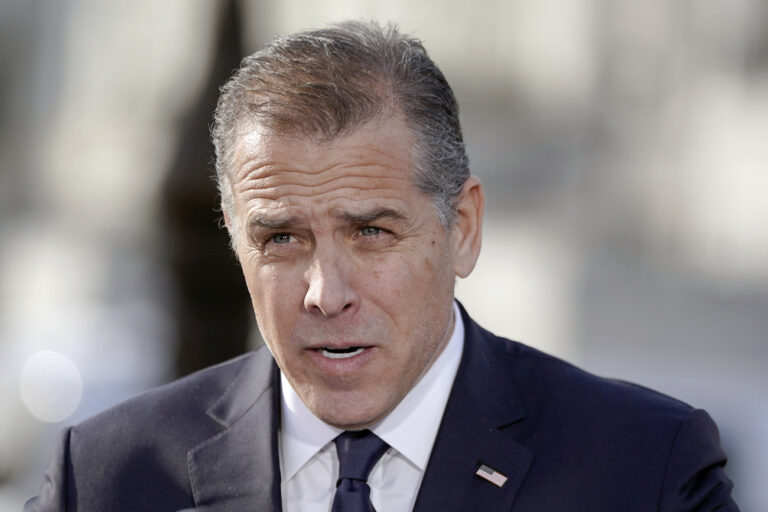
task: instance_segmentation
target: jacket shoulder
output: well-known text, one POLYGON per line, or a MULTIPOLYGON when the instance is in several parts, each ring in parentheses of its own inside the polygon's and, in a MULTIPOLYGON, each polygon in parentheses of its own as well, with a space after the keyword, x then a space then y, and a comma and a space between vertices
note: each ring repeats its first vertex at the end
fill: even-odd
POLYGON ((472 343, 483 358, 475 358, 475 365, 486 363, 495 381, 506 383, 507 389, 516 389, 516 398, 525 411, 524 419, 503 428, 536 456, 525 482, 530 489, 545 489, 557 495, 580 496, 591 493, 600 494, 604 508, 614 510, 738 510, 730 495, 732 484, 722 470, 727 460, 721 448, 717 428, 707 413, 673 397, 634 383, 595 375, 572 364, 523 344, 493 335, 473 323, 467 341, 472 343), (600 482, 612 482, 609 487, 600 482))
POLYGON ((103 432, 116 429, 124 433, 133 426, 140 427, 144 425, 161 425, 168 426, 185 417, 197 415, 204 415, 214 402, 224 394, 243 370, 262 354, 251 352, 228 361, 203 369, 171 382, 149 390, 116 405, 92 417, 73 427, 73 432, 103 432))
POLYGON ((480 329, 499 360, 506 361, 505 371, 514 373, 513 379, 520 390, 531 399, 546 396, 548 401, 562 410, 567 410, 577 407, 581 413, 594 413, 599 417, 612 416, 625 418, 629 415, 660 414, 668 419, 682 419, 695 408, 685 402, 645 386, 624 380, 596 375, 573 364, 522 343, 497 336, 481 328, 480 329))
POLYGON ((132 398, 65 430, 62 435, 49 467, 41 494, 29 502, 25 510, 33 511, 40 510, 175 510, 193 506, 187 459, 189 451, 225 428, 214 412, 238 402, 233 397, 259 393, 257 389, 270 381, 272 360, 267 350, 260 350, 195 373, 132 398))

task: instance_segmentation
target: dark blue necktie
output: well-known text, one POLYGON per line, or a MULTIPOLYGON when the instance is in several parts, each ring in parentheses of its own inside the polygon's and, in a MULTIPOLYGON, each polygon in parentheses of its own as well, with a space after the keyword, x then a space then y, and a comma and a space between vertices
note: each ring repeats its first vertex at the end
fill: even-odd
POLYGON ((341 434, 334 440, 339 461, 339 476, 331 512, 376 512, 370 501, 370 488, 367 483, 368 476, 378 460, 387 449, 388 445, 369 430, 361 431, 348 431, 341 434))

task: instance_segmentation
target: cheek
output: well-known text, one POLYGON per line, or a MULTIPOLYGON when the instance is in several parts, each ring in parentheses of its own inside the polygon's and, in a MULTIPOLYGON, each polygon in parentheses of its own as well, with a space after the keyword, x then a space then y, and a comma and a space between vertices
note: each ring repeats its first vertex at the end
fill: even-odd
POLYGON ((378 301, 390 300, 394 304, 399 304, 401 299, 407 299, 413 292, 412 288, 421 277, 421 273, 415 266, 413 261, 399 253, 390 253, 382 255, 378 255, 356 267, 357 276, 356 280, 356 286, 366 288, 368 296, 378 301))
POLYGON ((415 254, 391 254, 376 261, 366 273, 366 281, 367 295, 383 309, 387 312, 399 329, 411 332, 434 329, 434 326, 422 325, 424 320, 431 319, 434 313, 444 310, 452 297, 453 287, 453 275, 447 257, 440 251, 415 254))
POLYGON ((274 265, 254 265, 244 270, 247 285, 257 321, 264 334, 286 336, 279 331, 286 325, 292 325, 291 312, 297 312, 303 300, 301 281, 296 279, 296 273, 285 268, 279 268, 274 265))

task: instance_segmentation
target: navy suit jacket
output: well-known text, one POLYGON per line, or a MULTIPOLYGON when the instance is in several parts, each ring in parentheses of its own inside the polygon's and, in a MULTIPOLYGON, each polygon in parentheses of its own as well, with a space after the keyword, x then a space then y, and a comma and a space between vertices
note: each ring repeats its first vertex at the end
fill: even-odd
MULTIPOLYGON (((663 395, 632 384, 600 378, 522 344, 494 336, 474 323, 462 308, 466 334, 463 356, 415 505, 415 511, 616 512, 738 511, 730 496, 731 483, 722 471, 725 461, 715 425, 706 413, 663 395), (500 488, 474 474, 482 463, 509 478, 500 488)), ((268 351, 264 348, 200 372, 132 399, 63 432, 39 495, 28 502, 24 511, 124 512, 197 510, 242 512, 281 510, 279 460, 277 442, 280 397, 278 371, 268 351)))

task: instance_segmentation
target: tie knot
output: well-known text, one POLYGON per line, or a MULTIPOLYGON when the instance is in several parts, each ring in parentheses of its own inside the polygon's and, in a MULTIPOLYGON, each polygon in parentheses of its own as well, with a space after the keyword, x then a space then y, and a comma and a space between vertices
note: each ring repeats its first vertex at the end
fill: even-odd
POLYGON ((339 480, 346 478, 357 480, 367 481, 369 475, 376 463, 388 448, 387 444, 369 430, 347 431, 341 434, 334 440, 339 461, 339 480))

